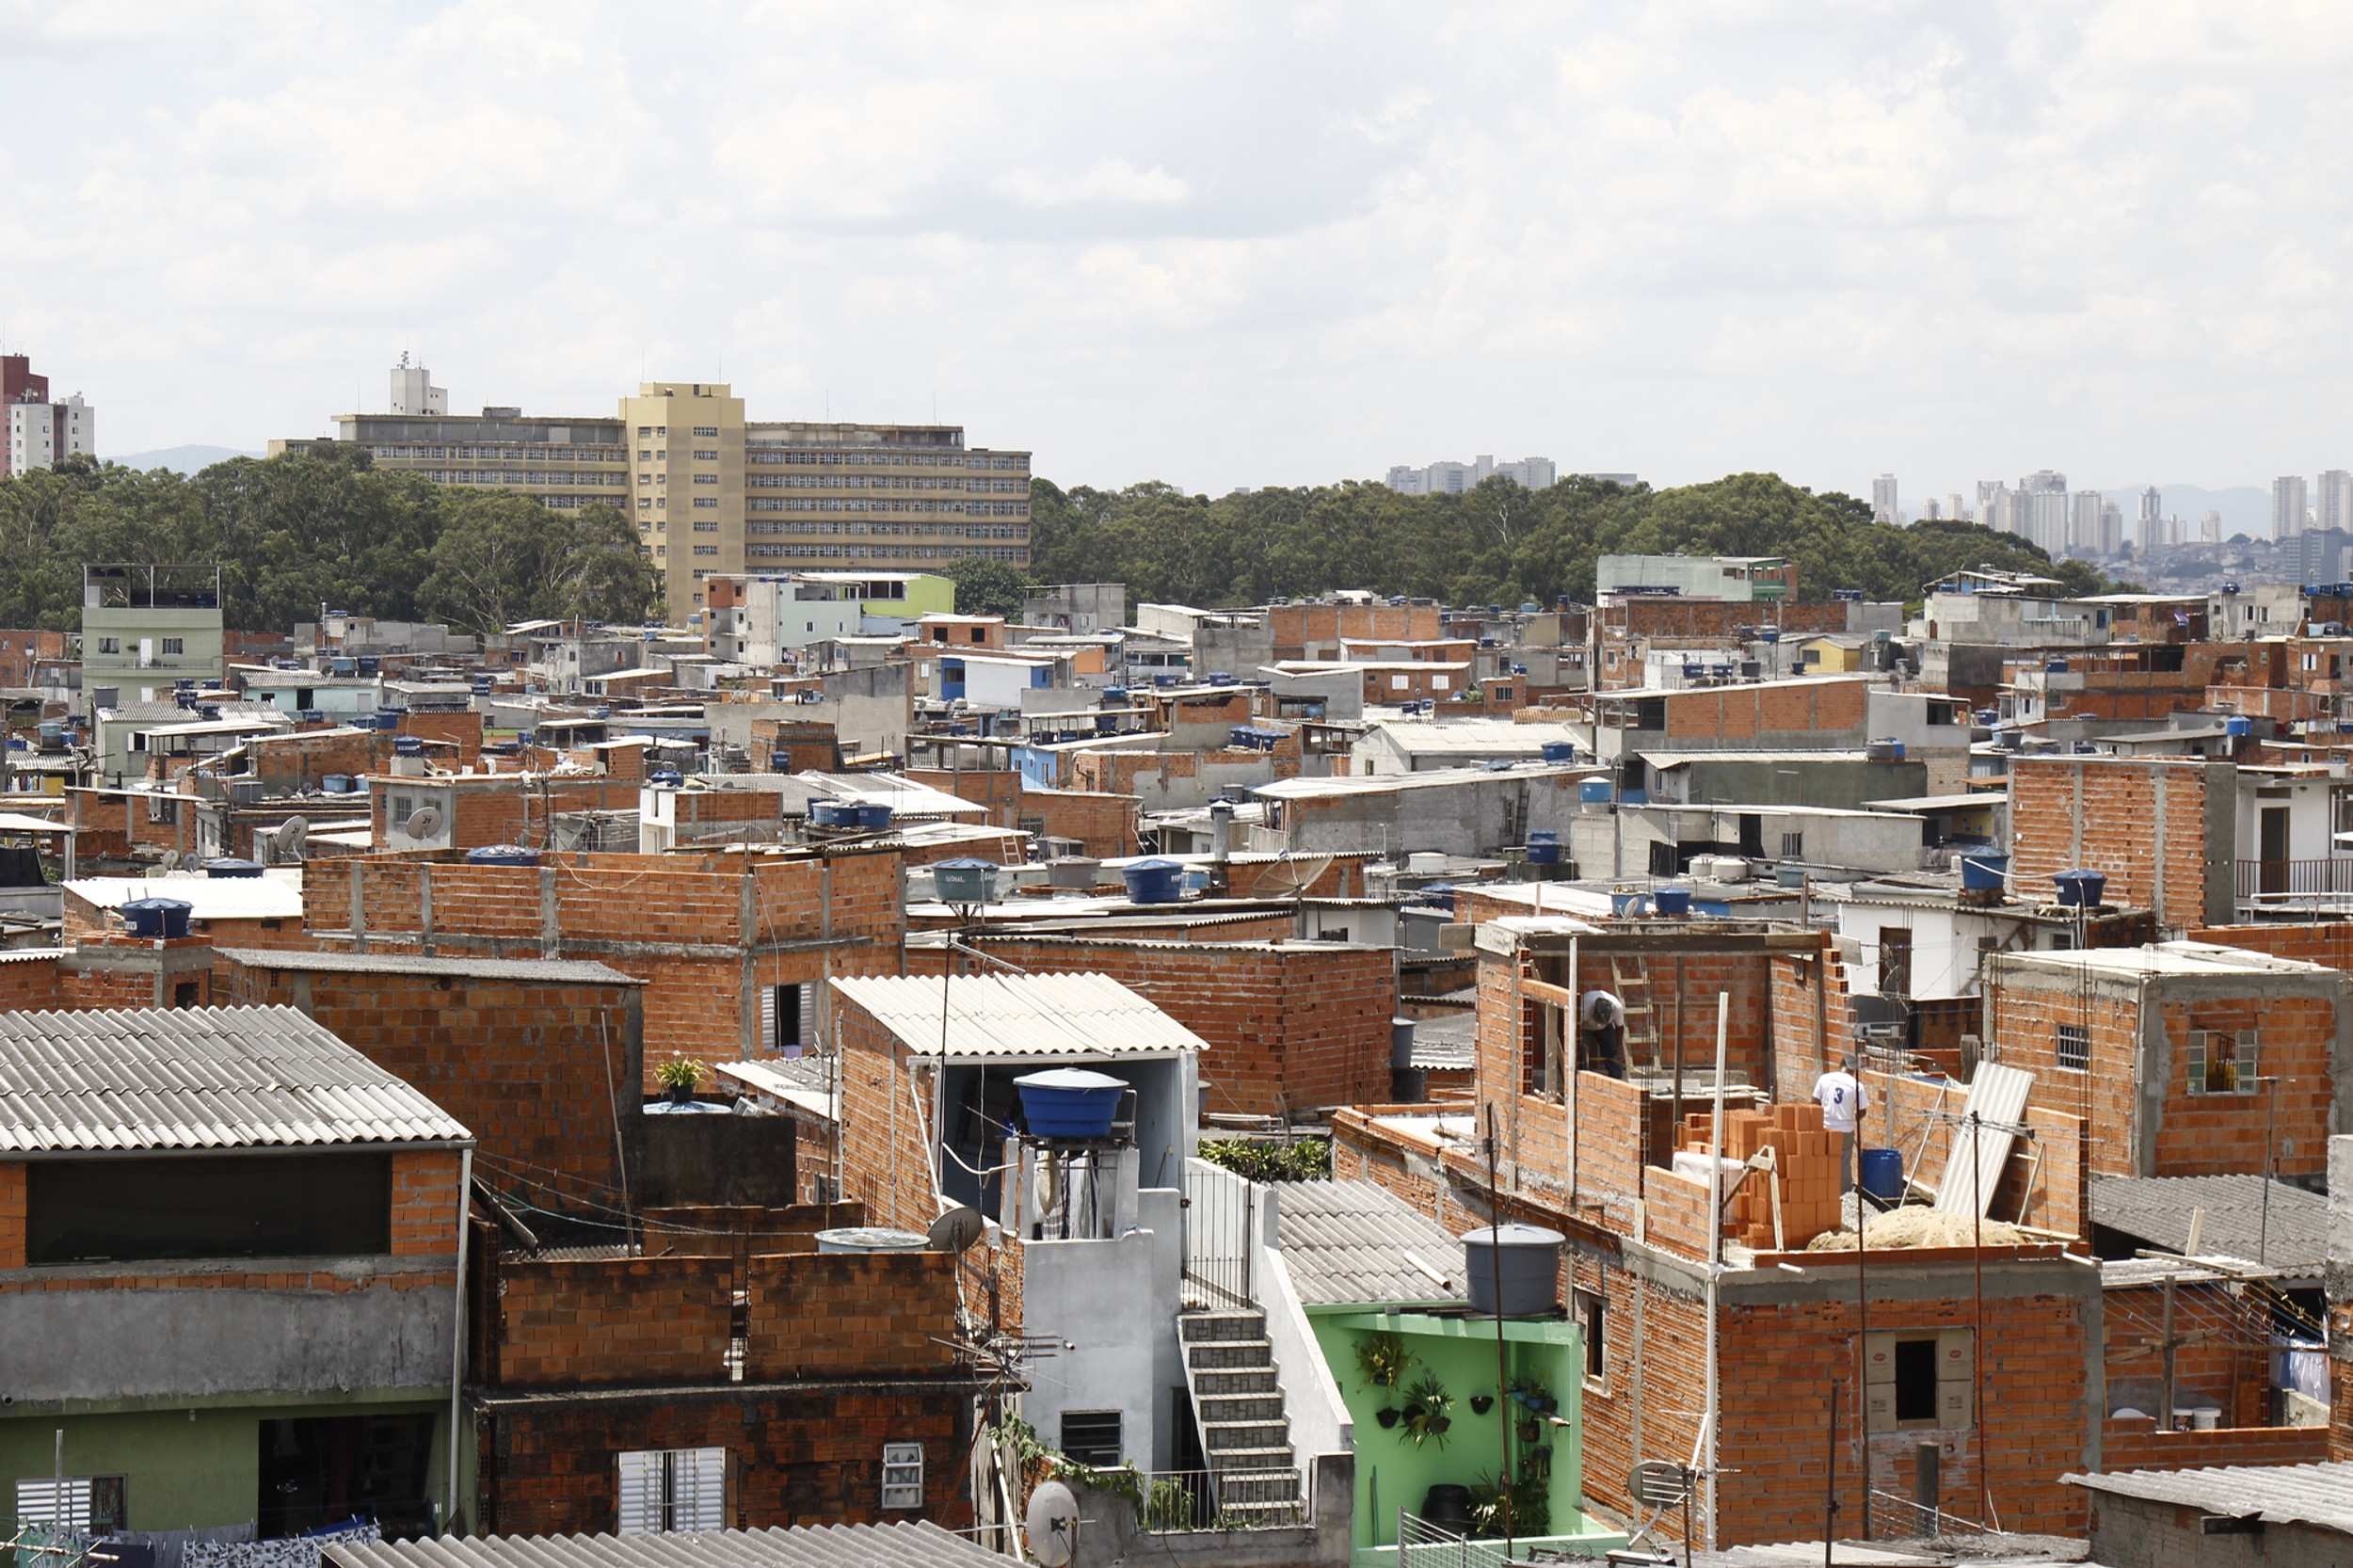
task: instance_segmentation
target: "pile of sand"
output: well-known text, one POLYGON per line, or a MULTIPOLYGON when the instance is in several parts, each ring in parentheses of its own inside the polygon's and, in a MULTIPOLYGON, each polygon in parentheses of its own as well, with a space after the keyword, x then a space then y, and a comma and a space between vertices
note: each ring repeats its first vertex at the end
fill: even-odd
MULTIPOLYGON (((1921 1207, 1908 1207, 1872 1217, 1866 1224, 1865 1237, 1870 1249, 1937 1248, 1970 1248, 1980 1240, 1987 1247, 2029 1244, 2032 1239, 2014 1225, 1990 1220, 1976 1222, 1971 1217, 1921 1207)), ((1843 1229, 1820 1233, 1808 1243, 1806 1251, 1853 1249, 1858 1245, 1854 1231, 1843 1229)))

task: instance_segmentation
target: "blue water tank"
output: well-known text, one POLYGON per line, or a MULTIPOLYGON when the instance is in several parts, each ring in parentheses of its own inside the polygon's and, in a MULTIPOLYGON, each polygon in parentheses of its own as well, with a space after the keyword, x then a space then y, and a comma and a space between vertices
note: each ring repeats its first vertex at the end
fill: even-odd
POLYGON ((673 768, 657 768, 648 772, 646 783, 654 788, 678 788, 682 786, 683 778, 680 770, 673 768))
POLYGON ((1153 857, 1134 861, 1121 870, 1130 901, 1137 904, 1155 904, 1177 901, 1183 889, 1184 869, 1180 863, 1171 859, 1153 857))
POLYGON ((323 711, 315 709, 301 709, 296 713, 297 722, 303 724, 325 724, 326 716, 323 711))
POLYGON ((1860 1151, 1860 1183, 1865 1192, 1883 1202, 1898 1202, 1904 1194, 1905 1187, 1901 1152, 1893 1148, 1865 1148, 1860 1151))
POLYGON ((205 860, 203 869, 210 879, 249 879, 262 877, 264 869, 260 863, 240 857, 222 856, 205 860))
POLYGON ((1995 854, 1964 854, 1961 857, 1962 884, 1964 888, 1976 890, 1999 890, 2004 885, 2009 856, 1995 854))
POLYGON ((192 905, 184 901, 156 898, 149 898, 125 903, 117 909, 135 937, 174 939, 184 937, 189 934, 192 905))
POLYGON ((846 803, 835 800, 812 798, 808 805, 808 821, 812 826, 837 826, 851 825, 855 824, 854 808, 846 803))
POLYGON ((1678 887, 1661 887, 1654 890, 1654 904, 1659 916, 1679 917, 1689 915, 1691 904, 1691 895, 1689 888, 1678 887))
POLYGON ((540 862, 539 851, 517 845, 491 845, 474 848, 467 851, 466 859, 468 864, 517 868, 536 867, 540 862))
POLYGON ((894 808, 888 804, 866 802, 853 804, 847 808, 855 824, 861 829, 878 830, 888 827, 894 808))
POLYGON ((2095 871, 2079 869, 2056 873, 2053 878, 2057 893, 2057 901, 2061 905, 2073 907, 2096 908, 2102 904, 2105 890, 2105 874, 2095 871))
POLYGON ((2225 718, 2224 728, 2227 735, 2234 738, 2250 736, 2252 731, 2251 719, 2243 715, 2230 715, 2225 718))
POLYGON ((1066 1066, 1028 1074, 1015 1080, 1028 1133, 1036 1138, 1102 1138, 1110 1135, 1121 1098, 1128 1086, 1122 1080, 1102 1073, 1066 1066))
POLYGON ((408 757, 422 757, 424 752, 424 744, 421 738, 409 736, 400 736, 393 741, 393 751, 395 756, 408 757))
POLYGON ((380 659, 375 656, 360 656, 356 659, 357 673, 362 676, 374 676, 380 672, 380 659))
POLYGON ((351 793, 353 787, 353 776, 331 774, 322 776, 321 785, 324 792, 333 794, 351 793))
POLYGON ((1605 805, 1611 800, 1611 785, 1608 778, 1588 778, 1580 781, 1578 788, 1580 802, 1589 805, 1598 804, 1605 805))
POLYGON ((1545 762, 1554 764, 1574 763, 1576 757, 1576 747, 1574 742, 1561 741, 1549 741, 1541 744, 1540 756, 1545 762))
POLYGON ((1526 853, 1528 861, 1532 864, 1558 864, 1561 857, 1561 849, 1557 832, 1549 830, 1531 830, 1528 836, 1526 853))

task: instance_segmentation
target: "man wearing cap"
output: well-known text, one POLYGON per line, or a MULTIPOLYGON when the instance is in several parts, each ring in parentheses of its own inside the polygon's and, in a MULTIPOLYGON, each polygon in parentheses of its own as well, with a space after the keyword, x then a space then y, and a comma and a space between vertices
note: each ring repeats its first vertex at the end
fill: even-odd
POLYGON ((1597 988, 1585 992, 1580 999, 1579 1024, 1584 1046, 1579 1066, 1622 1080, 1627 1077, 1622 1036, 1626 1014, 1623 1001, 1612 993, 1597 988))
POLYGON ((1851 1054, 1844 1059, 1840 1067, 1818 1077, 1813 1095, 1822 1109, 1824 1129, 1841 1135, 1841 1192, 1851 1191, 1855 1184, 1855 1148, 1859 1116, 1867 1109, 1867 1094, 1855 1073, 1856 1060, 1851 1054))

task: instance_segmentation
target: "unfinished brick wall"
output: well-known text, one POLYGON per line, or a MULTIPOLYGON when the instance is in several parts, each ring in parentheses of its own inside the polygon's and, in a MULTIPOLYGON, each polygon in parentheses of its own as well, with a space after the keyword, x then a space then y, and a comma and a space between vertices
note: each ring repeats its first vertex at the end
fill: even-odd
POLYGON ((535 1204, 616 1203, 621 1185, 616 1152, 615 1096, 624 1112, 637 1110, 641 1044, 630 986, 442 974, 279 969, 222 958, 217 965, 216 988, 226 1005, 292 1005, 427 1096, 479 1139, 478 1175, 500 1191, 528 1193, 535 1204))
POLYGON ((955 1256, 942 1253, 878 1254, 813 1254, 752 1257, 745 1379, 770 1381, 856 1373, 861 1376, 910 1374, 950 1364, 956 1330, 955 1256))
POLYGON ((53 950, 39 952, 0 954, 0 1012, 56 1010, 63 1005, 60 1000, 60 972, 57 955, 53 950))
POLYGON ((1860 730, 1866 724, 1866 680, 1833 677, 1794 682, 1684 690, 1664 694, 1667 738, 1686 743, 1710 741, 1730 748, 1756 744, 1774 737, 1805 737, 1819 745, 1819 732, 1860 730))
POLYGON ((392 1156, 392 1252, 395 1256, 443 1256, 455 1258, 460 1224, 461 1152, 456 1150, 395 1151, 392 1156))
POLYGON ((873 1224, 895 1228, 925 1228, 936 1216, 927 1144, 914 1112, 918 1104, 929 1105, 929 1074, 901 1062, 894 1034, 858 1004, 838 997, 835 1011, 836 1042, 841 1054, 841 1112, 840 1137, 843 1196, 864 1204, 873 1224))
POLYGON ((1040 838, 1079 840, 1081 855, 1097 858, 1130 856, 1141 852, 1136 829, 1144 803, 1134 794, 1032 789, 1020 796, 1011 825, 1040 838))
POLYGON ((2109 1419, 2103 1425, 2102 1469, 2109 1474, 2134 1470, 2174 1470, 2224 1466, 2326 1464, 2330 1458, 2328 1428, 2239 1426, 2203 1432, 2159 1432, 2153 1416, 2142 1418, 2109 1419))
POLYGON ((2021 756, 2011 759, 2012 887, 2025 892, 2050 890, 2055 873, 2074 869, 2092 869, 2106 874, 2105 903, 2153 908, 2160 925, 2182 928, 2226 917, 2234 893, 2233 848, 2229 837, 2235 808, 2235 768, 2197 759, 2136 759, 2021 756), (2209 815, 2217 817, 2215 841, 2209 842, 2209 815))
MULTIPOLYGON (((1189 943, 1040 936, 984 938, 984 950, 1030 972, 1105 974, 1140 992, 1206 1042, 1199 1068, 1212 1112, 1273 1116, 1389 1097, 1390 1035, 1397 1000, 1394 966, 1388 950, 1320 944, 1189 943)), ((942 957, 937 950, 917 949, 908 952, 908 972, 937 974, 942 957)))
POLYGON ((16 1160, 0 1161, 0 1271, 21 1270, 26 1267, 28 1238, 28 1188, 25 1161, 16 1160))

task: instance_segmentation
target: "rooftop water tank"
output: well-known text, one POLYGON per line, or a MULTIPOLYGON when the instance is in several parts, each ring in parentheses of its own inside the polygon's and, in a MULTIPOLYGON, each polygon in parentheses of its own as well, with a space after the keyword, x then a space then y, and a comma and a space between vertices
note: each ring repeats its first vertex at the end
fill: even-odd
POLYGON ((262 877, 264 870, 262 865, 252 860, 237 857, 223 856, 210 859, 203 863, 203 868, 209 879, 248 879, 262 877))
POLYGON ((1531 864, 1558 864, 1561 857, 1561 848, 1557 832, 1550 830, 1533 830, 1529 833, 1526 847, 1527 859, 1531 864))
POLYGON ((888 804, 873 802, 857 802, 848 808, 852 821, 861 829, 875 830, 886 828, 889 825, 894 808, 888 804))
POLYGON ((857 1226, 822 1230, 814 1235, 819 1253, 900 1253, 921 1252, 929 1250, 929 1239, 925 1234, 873 1226, 857 1226))
POLYGON ((855 821, 854 808, 848 803, 825 798, 811 798, 808 804, 807 816, 810 825, 833 827, 853 824, 855 821))
POLYGON ((1562 741, 1549 741, 1540 744, 1540 754, 1542 760, 1547 763, 1559 764, 1573 763, 1576 758, 1576 747, 1574 742, 1562 741))
POLYGON ((2105 873, 2086 869, 2079 869, 2056 873, 2053 878, 2057 893, 2057 902, 2064 906, 2096 909, 2103 902, 2105 879, 2105 873))
POLYGON ((1871 741, 1866 744, 1866 760, 1872 761, 1902 761, 1905 756, 1904 743, 1897 739, 1890 738, 1871 741))
POLYGON ((1961 859, 1963 888, 1975 890, 1999 890, 2004 885, 2008 857, 2002 854, 1963 854, 1961 859))
POLYGON ((330 774, 323 776, 321 783, 324 792, 333 794, 348 793, 352 792, 353 782, 352 776, 339 774, 330 774))
POLYGON ((2224 719, 2224 728, 2227 735, 2236 738, 2249 737, 2252 729, 2251 720, 2244 715, 2230 715, 2224 719))
POLYGON ((1122 1095, 1128 1087, 1124 1080, 1087 1069, 1065 1067, 1030 1073, 1014 1080, 1021 1099, 1024 1121, 1032 1136, 1050 1138, 1102 1138, 1110 1135, 1122 1095))
POLYGON ((421 738, 407 736, 402 736, 395 739, 393 744, 393 752, 395 756, 408 757, 422 757, 424 752, 424 744, 421 738))
POLYGON ((466 857, 468 864, 516 868, 532 867, 539 865, 539 851, 517 845, 490 845, 473 848, 467 852, 466 857))
POLYGON ((1099 859, 1081 856, 1065 856, 1048 861, 1048 885, 1054 888, 1090 890, 1096 886, 1099 859))
POLYGON ((193 906, 184 901, 156 898, 148 898, 124 903, 117 908, 133 936, 143 938, 175 939, 187 936, 193 906))
POLYGON ((1513 1223, 1469 1231, 1461 1237, 1465 1249, 1465 1277, 1472 1314, 1514 1317, 1550 1316, 1559 1312, 1559 1276, 1563 1236, 1558 1232, 1524 1224, 1513 1223))
POLYGON ((996 863, 971 857, 960 857, 936 863, 932 868, 936 896, 939 901, 952 904, 980 904, 992 902, 999 867, 996 863))
POLYGON ((1121 870, 1130 902, 1137 904, 1154 904, 1178 901, 1182 890, 1184 868, 1177 861, 1158 857, 1151 857, 1131 862, 1121 870))
POLYGON ((1675 887, 1661 887, 1655 889, 1654 896, 1655 905, 1658 914, 1667 917, 1685 917, 1690 913, 1691 896, 1689 888, 1675 887))

